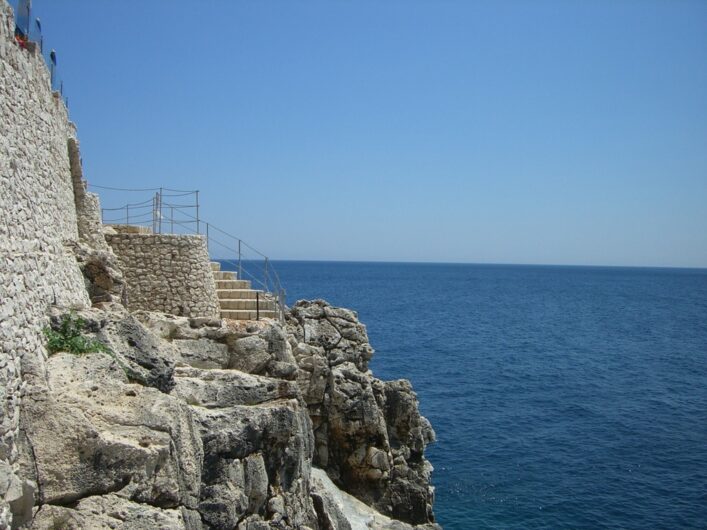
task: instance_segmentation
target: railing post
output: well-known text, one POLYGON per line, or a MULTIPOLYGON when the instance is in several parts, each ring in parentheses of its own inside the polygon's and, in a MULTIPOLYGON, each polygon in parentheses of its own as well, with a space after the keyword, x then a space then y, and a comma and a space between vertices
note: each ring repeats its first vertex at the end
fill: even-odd
POLYGON ((157 225, 156 227, 157 221, 157 193, 156 193, 152 200, 153 204, 152 211, 152 217, 153 215, 152 222, 152 230, 153 234, 156 233, 157 225))
POLYGON ((241 280, 243 279, 242 271, 241 254, 241 241, 239 238, 238 243, 238 279, 241 280))
POLYGON ((206 230, 206 239, 207 253, 209 253, 209 223, 207 223, 205 224, 206 230))
POLYGON ((265 257, 264 262, 264 275, 263 280, 265 287, 265 288, 268 292, 270 289, 268 278, 268 259, 269 258, 265 257))
POLYGON ((259 320, 260 316, 260 308, 259 291, 256 291, 256 320, 259 320))
POLYGON ((196 231, 198 235, 200 231, 199 206, 199 192, 197 189, 195 193, 196 195, 196 231))
POLYGON ((160 187, 158 197, 158 233, 162 234, 162 199, 163 189, 164 188, 160 187))
POLYGON ((286 294, 284 289, 280 287, 279 296, 279 309, 281 322, 284 324, 285 320, 285 296, 286 294))

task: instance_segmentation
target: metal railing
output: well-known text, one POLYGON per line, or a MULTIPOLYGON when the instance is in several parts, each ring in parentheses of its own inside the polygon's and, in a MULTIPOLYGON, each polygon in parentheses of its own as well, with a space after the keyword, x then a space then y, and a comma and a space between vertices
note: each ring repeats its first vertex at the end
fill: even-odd
POLYGON ((210 256, 236 271, 238 279, 250 280, 252 285, 263 291, 265 299, 274 302, 278 318, 283 322, 286 308, 285 301, 286 293, 281 283, 280 278, 270 258, 240 238, 205 220, 200 217, 199 190, 178 190, 166 188, 127 189, 89 185, 90 188, 128 192, 155 192, 150 198, 142 201, 127 203, 119 207, 101 208, 102 222, 108 225, 128 225, 148 227, 154 234, 201 235, 205 237, 210 256))
POLYGON ((30 0, 18 0, 10 3, 15 12, 15 41, 21 47, 33 51, 38 48, 40 53, 44 57, 46 66, 49 71, 51 87, 52 91, 59 94, 68 110, 69 105, 68 98, 64 94, 64 86, 57 63, 57 52, 53 49, 45 49, 41 20, 37 17, 33 18, 32 8, 30 0))

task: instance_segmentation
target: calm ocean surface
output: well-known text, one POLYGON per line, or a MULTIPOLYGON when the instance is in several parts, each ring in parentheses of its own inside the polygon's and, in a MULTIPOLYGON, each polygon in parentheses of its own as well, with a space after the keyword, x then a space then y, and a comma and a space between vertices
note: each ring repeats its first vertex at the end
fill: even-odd
POLYGON ((408 378, 414 383, 423 411, 436 429, 438 442, 427 450, 435 469, 436 515, 445 529, 620 528, 707 528, 707 270, 685 270, 579 267, 297 262, 276 263, 291 302, 301 298, 319 298, 356 310, 367 327, 376 352, 371 367, 380 379, 408 378))

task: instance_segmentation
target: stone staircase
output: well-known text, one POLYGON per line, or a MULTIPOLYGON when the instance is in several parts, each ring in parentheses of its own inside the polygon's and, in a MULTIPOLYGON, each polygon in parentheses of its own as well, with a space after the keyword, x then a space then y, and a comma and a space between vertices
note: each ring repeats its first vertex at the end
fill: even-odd
POLYGON ((219 299, 221 311, 221 318, 236 320, 254 320, 258 318, 278 318, 274 300, 266 298, 264 291, 251 289, 251 281, 237 279, 237 273, 230 271, 221 271, 221 265, 217 262, 210 262, 216 286, 216 292, 219 299))

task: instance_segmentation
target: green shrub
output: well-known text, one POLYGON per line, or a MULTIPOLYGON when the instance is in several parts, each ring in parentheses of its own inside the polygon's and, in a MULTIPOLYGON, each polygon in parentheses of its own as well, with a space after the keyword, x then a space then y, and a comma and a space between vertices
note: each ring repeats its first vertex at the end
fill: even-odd
POLYGON ((58 329, 53 329, 47 326, 43 331, 47 339, 47 348, 51 354, 64 351, 76 354, 81 354, 93 352, 101 352, 110 353, 109 349, 104 344, 99 341, 91 339, 82 335, 82 331, 85 325, 85 321, 72 312, 68 315, 64 315, 58 329))

